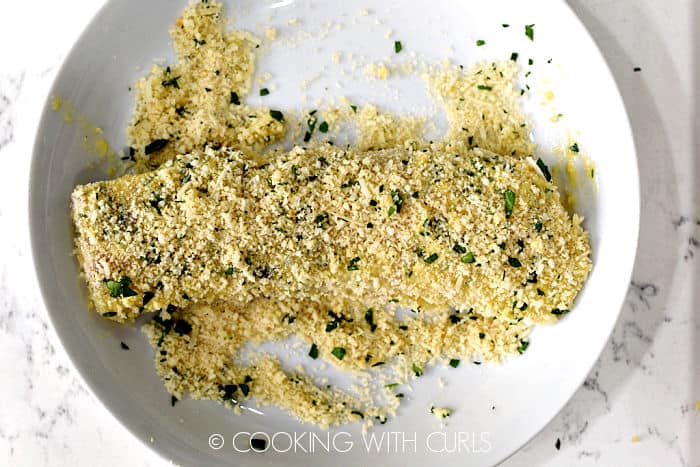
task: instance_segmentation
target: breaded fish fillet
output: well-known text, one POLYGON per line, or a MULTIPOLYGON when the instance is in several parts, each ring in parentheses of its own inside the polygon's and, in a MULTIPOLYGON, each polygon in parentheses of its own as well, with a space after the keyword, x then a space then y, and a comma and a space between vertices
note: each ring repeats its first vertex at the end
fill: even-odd
POLYGON ((589 242, 577 216, 571 218, 563 208, 557 191, 531 160, 488 154, 479 150, 465 151, 395 149, 365 153, 328 146, 307 150, 299 148, 267 160, 226 149, 201 151, 180 156, 151 172, 77 187, 72 194, 72 214, 76 229, 77 254, 96 311, 119 322, 131 321, 143 311, 185 307, 193 303, 243 306, 257 297, 335 303, 339 300, 377 307, 393 302, 416 311, 432 312, 454 309, 512 320, 545 321, 567 312, 591 269, 589 242))

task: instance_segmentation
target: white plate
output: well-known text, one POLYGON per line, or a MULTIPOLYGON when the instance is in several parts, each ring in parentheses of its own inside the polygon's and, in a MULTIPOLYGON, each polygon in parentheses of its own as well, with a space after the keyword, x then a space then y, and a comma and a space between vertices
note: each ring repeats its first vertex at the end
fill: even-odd
MULTIPOLYGON (((261 464, 314 465, 402 464, 485 465, 500 462, 530 439, 558 412, 583 381, 601 351, 615 323, 629 281, 636 247, 638 224, 638 175, 633 142, 624 107, 610 72, 588 33, 563 1, 467 1, 439 0, 428 3, 392 1, 328 2, 230 0, 227 11, 236 26, 261 34, 267 24, 277 27, 280 38, 260 61, 259 71, 270 71, 278 87, 265 102, 281 108, 300 107, 300 81, 315 78, 308 91, 310 103, 319 97, 344 94, 358 103, 373 102, 395 111, 407 111, 430 102, 418 77, 406 77, 386 82, 364 79, 360 71, 343 76, 330 59, 333 51, 364 55, 368 61, 406 59, 413 50, 432 63, 447 58, 466 65, 480 59, 507 59, 514 50, 520 53, 521 63, 533 57, 531 84, 550 78, 557 109, 544 108, 535 97, 527 107, 536 126, 536 139, 546 153, 553 144, 566 143, 566 130, 575 132, 580 148, 596 162, 598 193, 580 206, 591 234, 595 267, 573 311, 559 325, 535 330, 527 353, 500 366, 462 365, 457 369, 434 368, 419 380, 398 418, 376 429, 375 433, 399 432, 399 445, 369 454, 357 425, 330 430, 331 437, 340 433, 329 449, 317 444, 314 454, 298 452, 309 447, 309 432, 325 434, 274 409, 265 408, 265 417, 248 413, 238 417, 212 402, 181 401, 174 408, 153 368, 150 348, 137 329, 115 325, 89 312, 72 252, 72 232, 68 213, 70 192, 75 185, 104 176, 88 166, 93 157, 82 149, 81 125, 67 123, 47 105, 37 136, 30 182, 30 222, 35 265, 51 321, 79 372, 97 397, 135 435, 164 456, 182 465, 261 464), (295 452, 238 453, 230 444, 236 432, 307 433, 295 452), (442 431, 437 420, 425 412, 432 402, 455 408, 446 428, 448 443, 437 432, 442 431), (304 30, 313 35, 295 48, 284 48, 284 37, 300 37, 304 30), (209 436, 221 433, 224 443, 219 450, 209 447, 209 436), (535 41, 525 38, 524 24, 535 24, 535 41), (555 110, 564 114, 563 124, 555 125, 548 120, 555 110), (393 53, 393 40, 402 40, 404 50, 399 56, 393 53), (319 26, 328 21, 345 24, 340 30, 319 26), (441 390, 435 380, 446 376, 447 386, 441 390), (122 351, 120 341, 128 342, 131 351, 122 351), (475 40, 484 39, 488 44, 476 48, 475 40), (464 441, 455 449, 454 436, 464 441), (299 20, 296 26, 287 24, 292 17, 299 20)), ((113 147, 125 146, 125 129, 134 101, 127 88, 148 70, 154 58, 173 58, 167 32, 184 6, 185 1, 153 0, 146 2, 111 0, 89 25, 66 60, 50 93, 65 97, 93 124, 101 126, 113 147)), ((285 450, 289 441, 280 434, 275 447, 285 450)))

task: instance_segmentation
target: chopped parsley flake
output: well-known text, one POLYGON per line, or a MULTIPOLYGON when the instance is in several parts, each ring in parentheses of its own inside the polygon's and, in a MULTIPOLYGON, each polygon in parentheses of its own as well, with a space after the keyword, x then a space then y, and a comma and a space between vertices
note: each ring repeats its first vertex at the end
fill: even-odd
POLYGON ((534 24, 530 24, 525 26, 525 35, 532 41, 534 41, 534 24))
POLYGON ((423 369, 415 363, 413 363, 412 366, 413 371, 416 377, 419 377, 423 375, 423 369))
POLYGON ((146 155, 156 152, 162 149, 166 146, 169 141, 170 140, 164 139, 157 139, 145 146, 144 151, 146 155))
POLYGON ((529 345, 529 341, 521 340, 517 350, 519 354, 523 354, 528 347, 529 345))
POLYGON ((492 86, 484 85, 479 85, 476 87, 480 90, 491 91, 493 89, 492 86))
POLYGON ((374 312, 372 308, 369 308, 365 313, 365 320, 370 327, 370 331, 373 332, 376 330, 377 326, 374 322, 374 312))
POLYGON ((348 271, 354 271, 359 270, 359 266, 356 264, 361 260, 360 257, 355 257, 351 259, 347 268, 348 271))
POLYGON ((439 257, 437 253, 432 253, 431 255, 424 259, 424 262, 428 264, 431 264, 435 262, 438 258, 439 257))
POLYGON ((321 133, 327 133, 329 128, 328 123, 324 121, 324 122, 321 123, 318 128, 321 133))
POLYGON ((282 121, 284 121, 284 117, 282 112, 278 110, 270 110, 270 116, 274 119, 281 122, 282 121))
POLYGON ((459 254, 463 254, 467 252, 467 248, 462 245, 458 243, 455 243, 454 247, 453 245, 453 251, 454 251, 459 254))
POLYGON ((399 191, 397 190, 391 190, 391 197, 395 207, 396 213, 400 213, 403 203, 403 198, 399 191))
POLYGON ((452 368, 456 368, 459 366, 460 362, 460 360, 458 359, 450 359, 449 364, 452 368))
POLYGON ((510 218, 512 214, 515 202, 516 194, 511 190, 509 189, 504 192, 506 218, 510 218))
POLYGON ((346 354, 346 350, 342 347, 335 347, 331 352, 338 360, 342 360, 346 354))
POLYGON ((402 45, 401 41, 395 41, 394 44, 394 49, 396 54, 400 53, 402 49, 402 45))
POLYGON ((179 83, 178 81, 180 77, 176 77, 165 80, 164 80, 160 83, 165 87, 172 86, 178 89, 180 88, 179 83))
POLYGON ((508 260, 509 265, 513 267, 518 268, 522 266, 521 261, 520 263, 519 259, 513 257, 509 257, 508 260))
POLYGON ((461 257, 461 262, 469 264, 470 263, 474 263, 475 261, 475 259, 472 252, 467 252, 466 254, 461 257))
POLYGON ((577 143, 575 141, 569 148, 571 152, 577 153, 579 152, 579 148, 577 143))
MULTIPOLYGON (((106 279, 103 281, 108 289, 112 298, 125 298, 137 295, 137 293, 129 287, 132 281, 127 276, 123 276, 117 281, 115 281, 110 279, 106 279)), ((106 313, 102 315, 106 317, 106 313)))
POLYGON ((230 94, 230 104, 239 105, 241 104, 240 101, 239 97, 236 92, 233 92, 233 90, 230 94))
POLYGON ((270 94, 270 92, 268 88, 261 88, 259 94, 260 92, 260 96, 262 97, 266 96, 270 94))
POLYGON ((313 359, 317 359, 319 354, 319 351, 317 345, 314 343, 312 343, 308 355, 313 359))
POLYGON ((482 46, 486 44, 486 42, 484 40, 480 39, 476 41, 476 45, 478 46, 482 46))
POLYGON ((517 61, 519 54, 517 52, 513 52, 510 57, 510 60, 513 61, 517 61))
POLYGON ((550 182, 552 177, 547 165, 543 162, 541 158, 538 158, 537 163, 537 165, 546 180, 546 181, 550 182))

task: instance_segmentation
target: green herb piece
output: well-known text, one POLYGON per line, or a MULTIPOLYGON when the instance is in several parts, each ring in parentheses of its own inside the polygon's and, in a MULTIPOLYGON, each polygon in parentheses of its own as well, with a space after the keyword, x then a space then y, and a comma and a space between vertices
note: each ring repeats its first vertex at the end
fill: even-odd
POLYGON ((384 386, 385 388, 392 389, 399 386, 399 383, 389 383, 384 386))
POLYGON ((503 29, 504 28, 506 28, 510 27, 510 25, 506 23, 502 24, 503 29))
POLYGON ((184 117, 185 113, 187 112, 185 107, 183 106, 177 106, 175 110, 176 114, 181 117, 184 117))
POLYGON ((571 152, 577 153, 579 152, 579 148, 577 143, 575 141, 569 148, 571 152))
POLYGON ((129 346, 123 342, 120 342, 120 345, 123 350, 130 350, 129 346))
POLYGON ((401 52, 402 48, 402 43, 399 41, 395 41, 394 44, 394 49, 397 54, 401 52))
POLYGON ((538 296, 543 296, 545 295, 544 291, 540 290, 542 289, 537 288, 537 292, 538 296))
POLYGON ((353 113, 357 113, 357 106, 355 105, 350 105, 351 109, 352 109, 353 113))
POLYGON ((534 230, 537 232, 541 232, 543 227, 543 223, 539 220, 534 223, 534 230))
POLYGON ((206 44, 206 41, 204 40, 199 40, 195 38, 194 39, 195 45, 201 46, 206 44))
POLYGON ((532 41, 534 41, 534 24, 530 24, 525 26, 525 35, 532 41))
POLYGON ((278 110, 270 110, 270 116, 274 119, 281 122, 282 121, 284 121, 284 117, 282 112, 278 110))
POLYGON ((402 393, 398 393, 394 396, 397 398, 403 398, 404 396, 404 394, 402 393))
POLYGON ((329 218, 328 213, 324 212, 323 212, 317 216, 314 221, 316 225, 317 228, 324 228, 328 226, 329 224, 329 218))
MULTIPOLYGON (((116 298, 125 298, 137 295, 138 294, 129 287, 132 281, 127 276, 123 276, 117 281, 115 281, 110 279, 106 279, 103 281, 108 289, 111 297, 116 298)), ((106 312, 103 316, 107 316, 106 312)))
POLYGON ((114 311, 108 311, 110 312, 105 312, 101 314, 101 316, 106 317, 112 317, 116 316, 117 313, 114 311))
POLYGON ((359 185, 359 181, 357 180, 349 180, 341 185, 341 188, 348 188, 354 186, 359 185))
POLYGON ((519 354, 523 354, 528 347, 529 345, 529 341, 521 340, 517 350, 519 354))
POLYGON ((229 266, 224 272, 225 275, 229 276, 233 275, 234 271, 233 267, 229 266))
POLYGON ((449 365, 453 368, 457 368, 459 365, 460 364, 460 360, 458 359, 450 359, 449 361, 449 365))
POLYGON ((178 89, 180 88, 178 81, 180 77, 175 77, 165 80, 164 80, 160 83, 165 87, 172 86, 178 89))
POLYGON ((479 334, 479 338, 482 339, 486 338, 485 337, 485 333, 481 332, 479 334))
POLYGON ((226 401, 227 400, 233 400, 234 393, 236 392, 238 388, 237 385, 228 384, 223 386, 221 385, 220 384, 218 388, 220 392, 223 391, 224 393, 222 396, 222 400, 226 401))
POLYGON ((505 208, 506 218, 510 218, 512 214, 515 202, 516 196, 512 190, 509 189, 504 192, 505 208))
POLYGON ((233 92, 233 90, 230 94, 230 104, 239 105, 241 104, 240 101, 239 97, 236 92, 233 92))
POLYGON ((459 254, 463 254, 467 252, 467 248, 462 245, 458 243, 455 243, 453 247, 453 251, 459 254))
POLYGON ((466 254, 461 257, 461 262, 467 264, 476 262, 472 252, 467 252, 466 254))
POLYGON ((185 335, 189 335, 192 329, 192 327, 187 321, 180 319, 178 319, 175 323, 173 327, 174 331, 181 336, 185 335))
POLYGON ((521 267, 521 263, 517 258, 509 257, 508 260, 509 265, 513 267, 517 268, 521 267))
POLYGON ((424 372, 422 368, 415 363, 413 363, 412 366, 413 371, 416 377, 418 377, 422 376, 424 372))
POLYGON ((169 141, 170 140, 164 139, 157 139, 145 146, 144 151, 146 155, 156 152, 162 149, 166 146, 169 141))
POLYGON ((403 203, 403 198, 399 191, 400 190, 391 190, 391 197, 395 207, 396 211, 396 213, 400 213, 403 203))
POLYGON ((538 168, 539 168, 543 175, 546 181, 550 182, 552 177, 547 165, 543 162, 541 158, 538 158, 537 163, 538 168))
POLYGON ((155 209, 159 215, 161 215, 160 204, 163 200, 163 199, 159 193, 153 192, 152 193, 152 194, 154 198, 151 200, 149 200, 149 205, 155 209))
POLYGON ((266 96, 270 94, 270 92, 268 88, 261 88, 259 93, 261 97, 262 97, 266 96))
POLYGON ((311 347, 308 354, 312 359, 317 359, 319 354, 319 351, 317 345, 314 343, 312 343, 311 347))
POLYGON ((432 254, 426 258, 424 260, 425 263, 430 264, 434 263, 438 258, 438 253, 434 253, 432 254))
POLYGON ((360 257, 355 257, 351 259, 347 268, 348 271, 354 271, 359 270, 359 266, 356 264, 361 260, 360 257))
POLYGON ((533 65, 534 61, 532 58, 529 58, 528 61, 528 65, 533 65))
POLYGON ((493 88, 491 86, 485 85, 479 85, 476 87, 480 90, 491 91, 493 88))
POLYGON ((369 326, 370 327, 370 331, 373 332, 376 330, 377 326, 374 322, 374 312, 372 308, 369 308, 365 313, 365 320, 369 326))
POLYGON ((479 38, 476 42, 477 47, 478 46, 482 46, 486 44, 486 42, 484 40, 480 39, 479 38))
POLYGON ((363 419, 364 419, 364 414, 362 412, 355 410, 354 410, 350 412, 352 413, 350 414, 356 415, 363 419))
POLYGON ((243 383, 242 383, 238 385, 238 386, 245 397, 246 396, 249 394, 249 387, 247 384, 243 383))
POLYGON ((551 312, 551 314, 559 316, 563 315, 568 313, 569 311, 568 309, 564 309, 554 308, 551 312))
POLYGON ((327 133, 329 128, 328 123, 324 121, 324 122, 321 123, 318 128, 321 133, 327 133))
POLYGON ((513 52, 510 57, 510 60, 515 62, 516 61, 517 61, 519 54, 517 52, 513 52))
POLYGON ((390 217, 395 214, 396 209, 395 206, 390 206, 388 210, 388 217, 390 217))
POLYGON ((331 352, 338 360, 342 360, 346 354, 346 350, 342 347, 335 347, 331 352))

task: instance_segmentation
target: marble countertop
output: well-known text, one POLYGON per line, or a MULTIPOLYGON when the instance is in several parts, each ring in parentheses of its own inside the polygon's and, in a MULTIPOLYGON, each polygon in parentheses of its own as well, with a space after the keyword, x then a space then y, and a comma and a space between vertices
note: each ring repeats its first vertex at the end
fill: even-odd
MULTIPOLYGON (((700 2, 693 0, 573 0, 569 1, 600 46, 616 78, 628 108, 639 156, 642 197, 640 242, 632 281, 619 321, 601 357, 580 389, 557 417, 523 449, 507 461, 505 465, 700 466, 700 253, 698 247, 700 240, 700 95, 700 2)), ((0 388, 0 465, 124 465, 159 466, 168 464, 135 439, 87 392, 51 329, 37 287, 28 242, 26 189, 31 152, 38 116, 51 83, 65 54, 102 2, 36 0, 29 10, 24 2, 1 2, 0 7, 0 90, 0 161, 7 172, 0 177, 0 380, 6 381, 0 388)))

